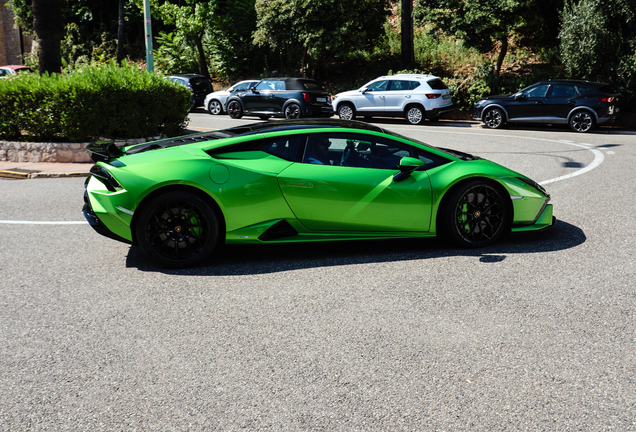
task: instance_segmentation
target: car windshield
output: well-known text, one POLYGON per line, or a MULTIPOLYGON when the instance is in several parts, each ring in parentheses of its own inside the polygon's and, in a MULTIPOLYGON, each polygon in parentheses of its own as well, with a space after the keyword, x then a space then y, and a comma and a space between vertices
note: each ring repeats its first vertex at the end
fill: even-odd
POLYGON ((413 138, 407 137, 389 130, 385 129, 384 128, 383 132, 389 135, 403 139, 408 141, 413 142, 426 147, 440 151, 450 156, 464 160, 476 160, 481 158, 467 153, 460 152, 455 150, 436 147, 413 138))
POLYGON ((434 79, 427 81, 428 85, 434 90, 444 90, 449 88, 445 85, 441 79, 437 78, 438 79, 434 79))

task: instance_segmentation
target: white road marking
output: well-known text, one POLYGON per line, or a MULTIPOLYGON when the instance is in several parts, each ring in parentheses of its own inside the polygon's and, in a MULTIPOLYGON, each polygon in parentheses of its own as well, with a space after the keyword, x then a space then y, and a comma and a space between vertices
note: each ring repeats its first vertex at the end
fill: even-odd
MULTIPOLYGON (((516 136, 512 135, 475 133, 443 131, 439 130, 427 130, 427 132, 470 135, 491 136, 532 140, 552 142, 574 146, 588 150, 594 153, 595 157, 591 163, 585 167, 567 175, 539 182, 542 185, 571 178, 588 172, 597 167, 603 162, 604 156, 602 152, 596 149, 590 148, 588 144, 577 144, 567 140, 556 140, 541 138, 516 136)), ((411 129, 401 128, 404 130, 413 130, 411 129)))
POLYGON ((83 224, 87 224, 87 221, 20 221, 4 220, 0 220, 0 224, 14 224, 37 225, 68 225, 83 224))

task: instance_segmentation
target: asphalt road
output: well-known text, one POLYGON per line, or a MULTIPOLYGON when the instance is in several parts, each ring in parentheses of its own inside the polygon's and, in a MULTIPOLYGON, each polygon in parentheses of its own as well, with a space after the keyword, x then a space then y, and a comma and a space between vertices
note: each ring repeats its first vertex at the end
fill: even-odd
MULTIPOLYGON (((151 430, 500 431, 636 431, 636 293, 635 256, 636 136, 604 133, 576 134, 565 128, 487 130, 451 122, 415 127, 397 119, 378 123, 389 129, 434 144, 481 155, 542 181, 552 196, 557 225, 548 233, 512 237, 485 250, 460 250, 433 240, 225 248, 207 267, 169 272, 150 264, 138 249, 101 237, 82 221, 82 178, 0 180, 0 431, 151 430)), ((192 128, 215 128, 249 122, 192 113, 192 128)))

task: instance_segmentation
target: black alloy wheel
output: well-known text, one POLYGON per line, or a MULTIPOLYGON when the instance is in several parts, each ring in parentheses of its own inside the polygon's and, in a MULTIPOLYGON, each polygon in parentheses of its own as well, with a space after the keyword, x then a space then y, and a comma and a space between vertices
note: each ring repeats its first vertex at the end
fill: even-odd
POLYGON ((502 110, 498 108, 489 108, 484 112, 483 119, 484 124, 487 128, 496 129, 501 128, 504 124, 504 114, 502 110))
POLYGON ((591 113, 585 110, 579 110, 574 113, 571 117, 569 122, 571 129, 576 132, 585 133, 590 131, 595 126, 595 121, 591 113))
POLYGON ((139 219, 136 224, 135 230, 138 244, 144 253, 151 259, 162 266, 170 268, 183 268, 193 266, 208 258, 215 248, 219 239, 219 224, 214 210, 206 201, 197 195, 189 192, 167 192, 152 199, 141 211, 139 219))
POLYGON ((487 246, 494 242, 502 235, 508 231, 509 221, 509 215, 508 204, 505 200, 505 193, 499 185, 484 179, 479 179, 468 182, 457 189, 445 200, 445 205, 441 213, 442 234, 447 234, 458 246, 471 248, 487 246))
POLYGON ((284 111, 285 117, 285 118, 290 119, 297 119, 301 117, 301 109, 299 105, 295 103, 291 103, 286 106, 284 111))
POLYGON ((240 119, 243 115, 243 110, 241 105, 237 100, 233 100, 228 103, 227 110, 230 117, 234 119, 240 119))

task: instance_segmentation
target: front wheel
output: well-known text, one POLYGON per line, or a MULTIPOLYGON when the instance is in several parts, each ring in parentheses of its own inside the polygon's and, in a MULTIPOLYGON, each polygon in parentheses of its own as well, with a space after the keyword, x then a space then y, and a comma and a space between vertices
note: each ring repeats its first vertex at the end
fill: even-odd
POLYGON ((355 109, 352 104, 346 103, 342 103, 337 109, 337 113, 339 118, 343 120, 351 120, 355 119, 355 109))
POLYGON ((301 117, 301 110, 299 105, 295 103, 289 103, 291 104, 287 105, 284 111, 285 118, 290 119, 297 119, 301 117))
POLYGON ((219 115, 223 112, 221 103, 217 100, 211 100, 208 106, 208 110, 210 114, 215 115, 219 115))
POLYGON ((420 107, 416 106, 407 107, 405 114, 405 117, 409 123, 415 125, 419 125, 424 122, 426 118, 424 110, 420 107))
POLYGON ((572 130, 583 133, 588 132, 594 127, 595 121, 592 115, 587 111, 580 110, 574 113, 570 119, 569 123, 572 130))
POLYGON ((505 196, 500 186, 491 181, 479 179, 468 182, 454 190, 445 202, 440 214, 440 223, 442 234, 446 235, 459 246, 472 248, 487 246, 494 242, 508 230, 509 211, 505 196))
POLYGON ((243 112, 241 104, 238 101, 234 100, 228 103, 227 110, 230 117, 234 119, 239 119, 243 116, 243 112))
POLYGON ((154 198, 146 205, 142 209, 135 228, 137 241, 142 251, 151 259, 162 266, 170 268, 183 268, 193 266, 208 258, 217 245, 219 237, 219 224, 214 210, 207 202, 197 195, 189 192, 167 192, 154 198))
POLYGON ((502 110, 498 108, 489 108, 484 114, 483 118, 484 124, 487 128, 496 129, 501 128, 504 124, 504 115, 502 110))

